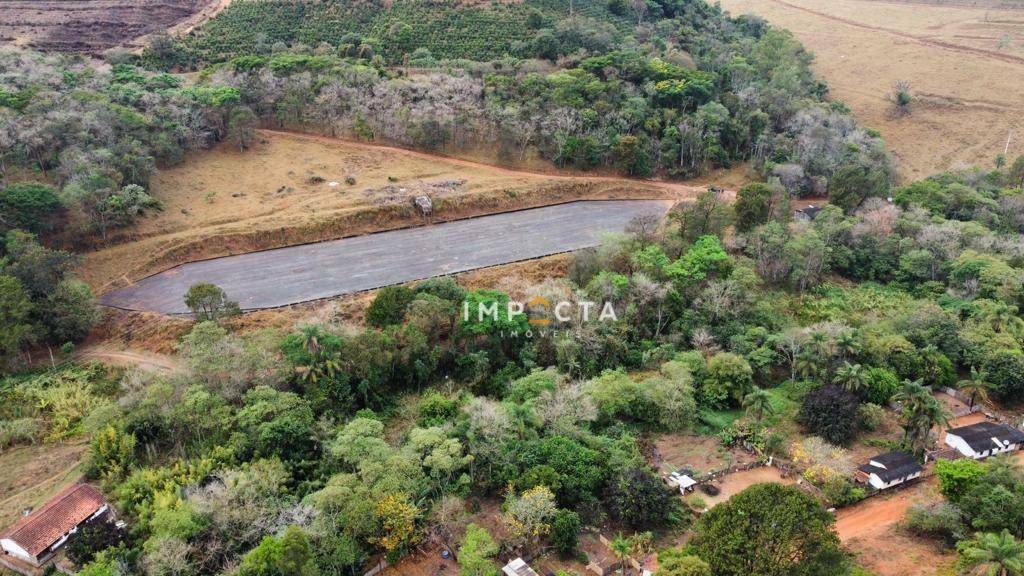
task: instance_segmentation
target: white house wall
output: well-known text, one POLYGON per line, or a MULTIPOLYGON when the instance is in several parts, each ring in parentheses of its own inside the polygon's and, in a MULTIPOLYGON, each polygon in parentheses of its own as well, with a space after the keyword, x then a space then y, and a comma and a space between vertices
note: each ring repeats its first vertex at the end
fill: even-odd
POLYGON ((0 542, 0 548, 1 548, 12 556, 20 560, 28 562, 35 565, 37 560, 33 557, 25 550, 12 540, 8 539, 2 539, 0 542))

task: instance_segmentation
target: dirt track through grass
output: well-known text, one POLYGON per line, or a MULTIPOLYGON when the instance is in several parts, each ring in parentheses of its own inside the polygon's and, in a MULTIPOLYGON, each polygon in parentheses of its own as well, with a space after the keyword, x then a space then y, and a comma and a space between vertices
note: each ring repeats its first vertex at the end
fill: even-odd
POLYGON ((663 215, 671 203, 667 201, 624 200, 620 201, 583 201, 400 230, 195 262, 182 265, 102 296, 103 305, 130 310, 146 310, 172 314, 188 313, 182 299, 191 285, 207 281, 221 287, 246 310, 256 310, 333 297, 415 280, 531 259, 598 245, 601 232, 621 231, 633 217, 644 214, 663 215))

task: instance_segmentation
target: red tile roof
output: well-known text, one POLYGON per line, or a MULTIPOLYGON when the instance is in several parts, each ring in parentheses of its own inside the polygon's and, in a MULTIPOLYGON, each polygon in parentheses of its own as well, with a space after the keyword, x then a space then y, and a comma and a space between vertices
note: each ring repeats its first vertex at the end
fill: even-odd
POLYGON ((38 557, 65 534, 85 521, 106 504, 103 495, 93 487, 85 484, 77 484, 66 488, 30 515, 22 518, 0 535, 0 539, 10 539, 16 543, 34 557, 38 557))

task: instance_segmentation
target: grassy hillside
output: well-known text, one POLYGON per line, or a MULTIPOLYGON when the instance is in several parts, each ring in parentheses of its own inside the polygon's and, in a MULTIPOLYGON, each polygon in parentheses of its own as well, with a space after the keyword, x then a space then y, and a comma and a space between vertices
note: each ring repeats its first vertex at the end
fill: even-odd
MULTIPOLYGON (((217 62, 242 54, 265 51, 278 41, 290 45, 297 42, 313 46, 323 43, 338 46, 352 42, 352 35, 358 35, 379 46, 380 53, 391 61, 400 61, 402 54, 426 47, 436 58, 491 60, 513 52, 516 44, 529 41, 538 29, 552 26, 556 21, 569 15, 569 2, 565 0, 531 0, 521 3, 472 5, 443 1, 405 0, 387 4, 374 1, 329 0, 318 2, 296 2, 272 0, 244 0, 234 3, 217 17, 193 33, 186 41, 188 54, 202 62, 217 62)), ((572 7, 575 14, 608 22, 624 30, 632 20, 624 14, 612 14, 606 0, 575 0, 572 7)))

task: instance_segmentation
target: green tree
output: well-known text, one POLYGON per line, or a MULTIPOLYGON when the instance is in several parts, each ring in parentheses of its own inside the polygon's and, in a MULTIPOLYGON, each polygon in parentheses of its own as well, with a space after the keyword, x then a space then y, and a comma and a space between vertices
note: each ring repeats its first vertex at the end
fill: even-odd
POLYGON ((555 514, 554 520, 552 524, 551 539, 552 544, 559 553, 564 556, 568 556, 572 554, 578 545, 579 539, 579 535, 582 525, 580 517, 576 512, 565 509, 559 509, 555 514))
POLYGON ((972 408, 979 401, 986 404, 989 400, 989 392, 993 391, 995 387, 992 383, 987 381, 985 373, 977 370, 975 367, 971 367, 969 379, 960 380, 957 384, 957 388, 961 393, 966 394, 969 398, 969 407, 972 408))
POLYGON ((764 183, 753 183, 743 186, 738 190, 733 208, 735 213, 736 227, 739 232, 746 232, 752 230, 759 225, 767 223, 769 220, 783 217, 788 209, 788 203, 785 191, 779 187, 764 183))
POLYGON ((1019 576, 1024 574, 1024 543, 1019 542, 1007 529, 998 534, 990 533, 980 533, 970 540, 961 542, 956 546, 959 556, 958 565, 963 569, 987 576, 1019 576))
POLYGON ((768 391, 756 386, 753 391, 745 396, 742 402, 742 406, 748 416, 754 419, 758 426, 767 415, 772 415, 775 411, 771 403, 771 395, 768 391))
POLYGON ((697 521, 689 549, 711 566, 713 576, 831 576, 842 573, 848 561, 834 528, 834 517, 812 497, 795 487, 766 483, 752 486, 713 508, 697 521))
POLYGON ((870 197, 884 197, 889 189, 890 183, 889 174, 880 169, 858 164, 846 164, 837 169, 829 182, 828 191, 830 202, 841 208, 847 213, 851 213, 862 204, 864 200, 870 197))
POLYGON ((738 406, 746 395, 751 392, 753 385, 753 371, 748 362, 740 356, 726 352, 722 352, 715 355, 708 360, 705 378, 702 385, 702 392, 705 398, 713 405, 720 406, 729 405, 738 406))
POLYGON ((9 362, 20 352, 23 345, 30 337, 33 329, 31 321, 33 306, 18 279, 7 275, 0 275, 0 363, 9 362))
POLYGON ((968 493, 982 481, 986 474, 987 469, 986 464, 972 459, 960 459, 958 460, 938 460, 936 464, 936 473, 939 479, 940 490, 944 496, 952 502, 957 503, 968 493))
POLYGON ((852 364, 848 362, 844 362, 843 366, 837 369, 833 382, 838 385, 842 386, 845 390, 852 392, 857 393, 866 388, 869 384, 867 372, 860 364, 852 364))
POLYGON ((676 207, 670 212, 669 217, 677 223, 680 236, 687 241, 693 241, 702 236, 707 235, 720 236, 725 227, 729 225, 732 217, 731 210, 728 204, 714 191, 708 191, 700 194, 695 202, 676 207))
POLYGON ((247 106, 237 106, 232 111, 229 117, 227 130, 228 132, 228 138, 231 143, 239 148, 239 151, 243 151, 251 145, 255 138, 256 133, 255 130, 258 125, 258 118, 254 112, 247 106))
POLYGON ((240 309, 237 302, 229 300, 224 290, 214 284, 206 283, 198 283, 191 286, 185 296, 185 304, 191 311, 197 322, 212 321, 217 321, 224 318, 240 314, 240 309))
POLYGON ((459 576, 497 576, 499 572, 494 560, 500 548, 486 529, 472 523, 467 526, 463 542, 458 551, 457 557, 460 568, 459 576))
POLYGON ((43 232, 46 226, 46 219, 60 208, 61 204, 56 192, 53 188, 45 184, 34 182, 18 182, 10 185, 0 190, 0 226, 19 228, 35 233, 43 232))
POLYGON ((366 321, 371 325, 383 328, 390 325, 401 324, 404 319, 407 308, 415 297, 415 292, 410 288, 403 286, 391 286, 380 289, 366 312, 366 321))

